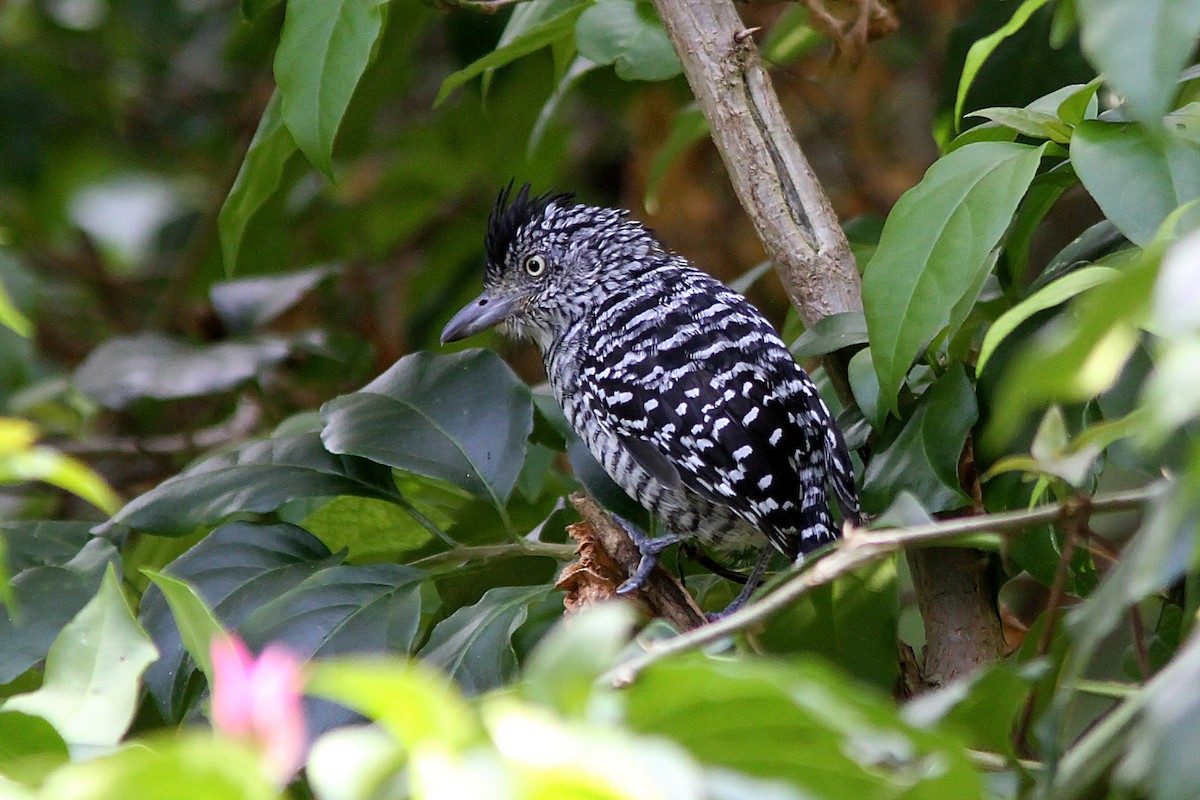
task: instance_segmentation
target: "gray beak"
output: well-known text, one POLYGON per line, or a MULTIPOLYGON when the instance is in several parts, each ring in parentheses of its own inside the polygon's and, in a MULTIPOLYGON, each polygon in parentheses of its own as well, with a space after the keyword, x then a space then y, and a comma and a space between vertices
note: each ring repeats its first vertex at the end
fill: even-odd
POLYGON ((486 291, 469 303, 452 318, 443 330, 440 340, 442 344, 461 340, 490 328, 509 316, 516 304, 517 296, 497 297, 486 291))

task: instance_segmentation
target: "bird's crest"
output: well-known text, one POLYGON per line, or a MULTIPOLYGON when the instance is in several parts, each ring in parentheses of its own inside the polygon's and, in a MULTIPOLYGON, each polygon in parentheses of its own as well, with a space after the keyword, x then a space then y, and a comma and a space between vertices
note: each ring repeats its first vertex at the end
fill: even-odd
POLYGON ((507 251, 518 231, 544 212, 547 207, 553 204, 564 204, 570 202, 573 196, 568 193, 550 192, 530 198, 530 184, 526 183, 512 197, 513 181, 500 191, 490 216, 485 241, 488 263, 498 267, 503 264, 507 251))

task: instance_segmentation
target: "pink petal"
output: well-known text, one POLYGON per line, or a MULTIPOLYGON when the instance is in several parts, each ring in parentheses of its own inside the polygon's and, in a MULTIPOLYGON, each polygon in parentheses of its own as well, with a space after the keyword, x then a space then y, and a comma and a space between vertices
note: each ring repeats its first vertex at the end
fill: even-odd
POLYGON ((215 636, 210 645, 210 655, 213 667, 212 704, 212 721, 217 728, 232 736, 243 736, 252 733, 254 716, 254 688, 252 684, 254 659, 238 636, 215 636))

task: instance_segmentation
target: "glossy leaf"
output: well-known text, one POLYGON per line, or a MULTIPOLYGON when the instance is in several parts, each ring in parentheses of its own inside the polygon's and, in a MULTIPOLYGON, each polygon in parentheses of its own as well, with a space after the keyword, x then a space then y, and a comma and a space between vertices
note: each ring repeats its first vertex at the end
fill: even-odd
POLYGON ((424 352, 407 356, 358 392, 336 398, 321 409, 325 424, 322 439, 331 452, 367 458, 373 461, 453 483, 476 496, 488 498, 498 508, 503 507, 521 471, 527 439, 532 430, 532 400, 529 390, 492 351, 471 350, 447 356, 424 352))
POLYGON ((472 695, 504 685, 513 677, 517 664, 516 655, 511 642, 514 633, 526 620, 529 606, 545 597, 549 590, 546 585, 490 588, 474 605, 458 609, 434 628, 419 655, 423 661, 444 671, 455 679, 463 691, 472 695))
POLYGON ((1183 204, 1200 197, 1200 143, 1171 132, 1151 131, 1135 123, 1117 123, 1087 120, 1077 127, 1070 149, 1071 162, 1085 187, 1106 215, 1131 241, 1143 246, 1148 245, 1170 213, 1183 204))
POLYGON ((229 194, 222 206, 218 218, 218 229, 226 274, 234 274, 239 269, 242 251, 252 224, 260 213, 267 209, 270 203, 279 197, 299 161, 300 153, 295 140, 285 124, 280 107, 280 95, 277 90, 266 106, 229 194))
POLYGON ((901 490, 912 493, 929 512, 936 512, 958 507, 970 501, 959 486, 958 465, 966 437, 978 418, 978 408, 973 389, 960 364, 950 368, 922 397, 916 410, 894 441, 870 460, 865 473, 861 492, 864 508, 869 512, 881 512, 901 490))
POLYGON ((241 512, 269 512, 294 499, 348 495, 397 500, 390 469, 356 457, 333 455, 322 448, 317 433, 249 442, 232 451, 211 457, 172 477, 130 502, 102 528, 106 529, 118 524, 163 535, 180 535, 193 530, 198 526, 215 524, 231 514, 241 512))
POLYGON ((310 162, 327 175, 331 175, 334 143, 354 93, 375 53, 384 26, 387 10, 387 0, 289 0, 274 64, 282 117, 296 144, 310 162))
POLYGON ((1011 308, 998 318, 989 328, 981 346, 976 366, 976 373, 982 372, 988 360, 998 345, 1024 322, 1038 313, 1059 305, 1082 293, 1119 275, 1117 270, 1103 266, 1091 266, 1068 274, 1041 289, 1011 308))
POLYGON ((955 307, 974 300, 968 295, 981 285, 980 276, 989 268, 995 250, 1037 168, 1043 149, 1003 142, 981 142, 958 149, 936 162, 918 185, 904 194, 890 213, 877 250, 864 272, 863 299, 874 364, 879 377, 882 404, 896 411, 896 395, 915 356, 940 332, 950 324, 955 307))
MULTIPOLYGON (((165 568, 164 573, 191 586, 222 627, 236 631, 254 611, 299 586, 306 578, 340 563, 341 558, 333 555, 318 541, 302 529, 289 525, 264 525, 236 522, 218 528, 165 568)), ((173 720, 181 719, 193 697, 188 688, 196 668, 190 660, 172 611, 158 587, 152 587, 144 594, 140 615, 141 622, 158 647, 161 657, 146 673, 146 685, 164 717, 173 720)))
POLYGON ((166 400, 206 395, 228 390, 256 377, 265 369, 282 361, 291 352, 287 340, 273 336, 264 336, 250 341, 226 341, 200 347, 153 332, 111 339, 92 351, 76 371, 73 379, 76 387, 106 408, 121 409, 141 398, 166 400))
POLYGON ((334 272, 334 267, 325 265, 274 276, 245 278, 224 281, 214 284, 209 291, 213 309, 227 329, 236 335, 246 334, 269 323, 290 308, 319 283, 334 272))
POLYGON ((41 687, 33 692, 10 697, 0 709, 42 716, 48 720, 72 747, 117 745, 132 720, 138 704, 142 673, 157 657, 157 651, 134 617, 126 601, 114 569, 110 564, 97 594, 62 630, 47 655, 45 678, 41 687))
POLYGON ((1200 0, 1076 0, 1084 52, 1113 88, 1122 95, 1135 116, 1148 124, 1155 124, 1168 111, 1176 93, 1179 75, 1194 53, 1197 39, 1200 34, 1200 0))
POLYGON ((88 523, 49 522, 35 523, 7 522, 0 530, 6 543, 8 562, 13 575, 11 581, 12 603, 0 609, 0 684, 12 681, 44 658, 61 630, 95 595, 107 566, 120 556, 108 540, 89 538, 88 523))
POLYGON ((630 81, 637 80, 656 81, 668 79, 680 73, 683 68, 651 3, 637 0, 597 0, 581 14, 575 28, 576 43, 581 55, 599 64, 612 64, 619 78, 630 81))

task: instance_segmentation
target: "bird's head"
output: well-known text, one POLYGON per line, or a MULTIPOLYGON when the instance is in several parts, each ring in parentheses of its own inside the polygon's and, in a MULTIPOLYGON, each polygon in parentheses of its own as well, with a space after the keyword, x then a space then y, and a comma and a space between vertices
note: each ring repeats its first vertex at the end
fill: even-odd
POLYGON ((442 343, 460 340, 500 324, 508 335, 532 338, 543 350, 594 305, 618 287, 629 283, 631 266, 644 263, 663 251, 651 234, 638 223, 627 218, 627 212, 578 204, 568 194, 552 193, 531 197, 527 183, 513 197, 511 183, 498 197, 490 218, 486 238, 486 263, 483 293, 469 303, 452 318, 441 334, 442 343))

